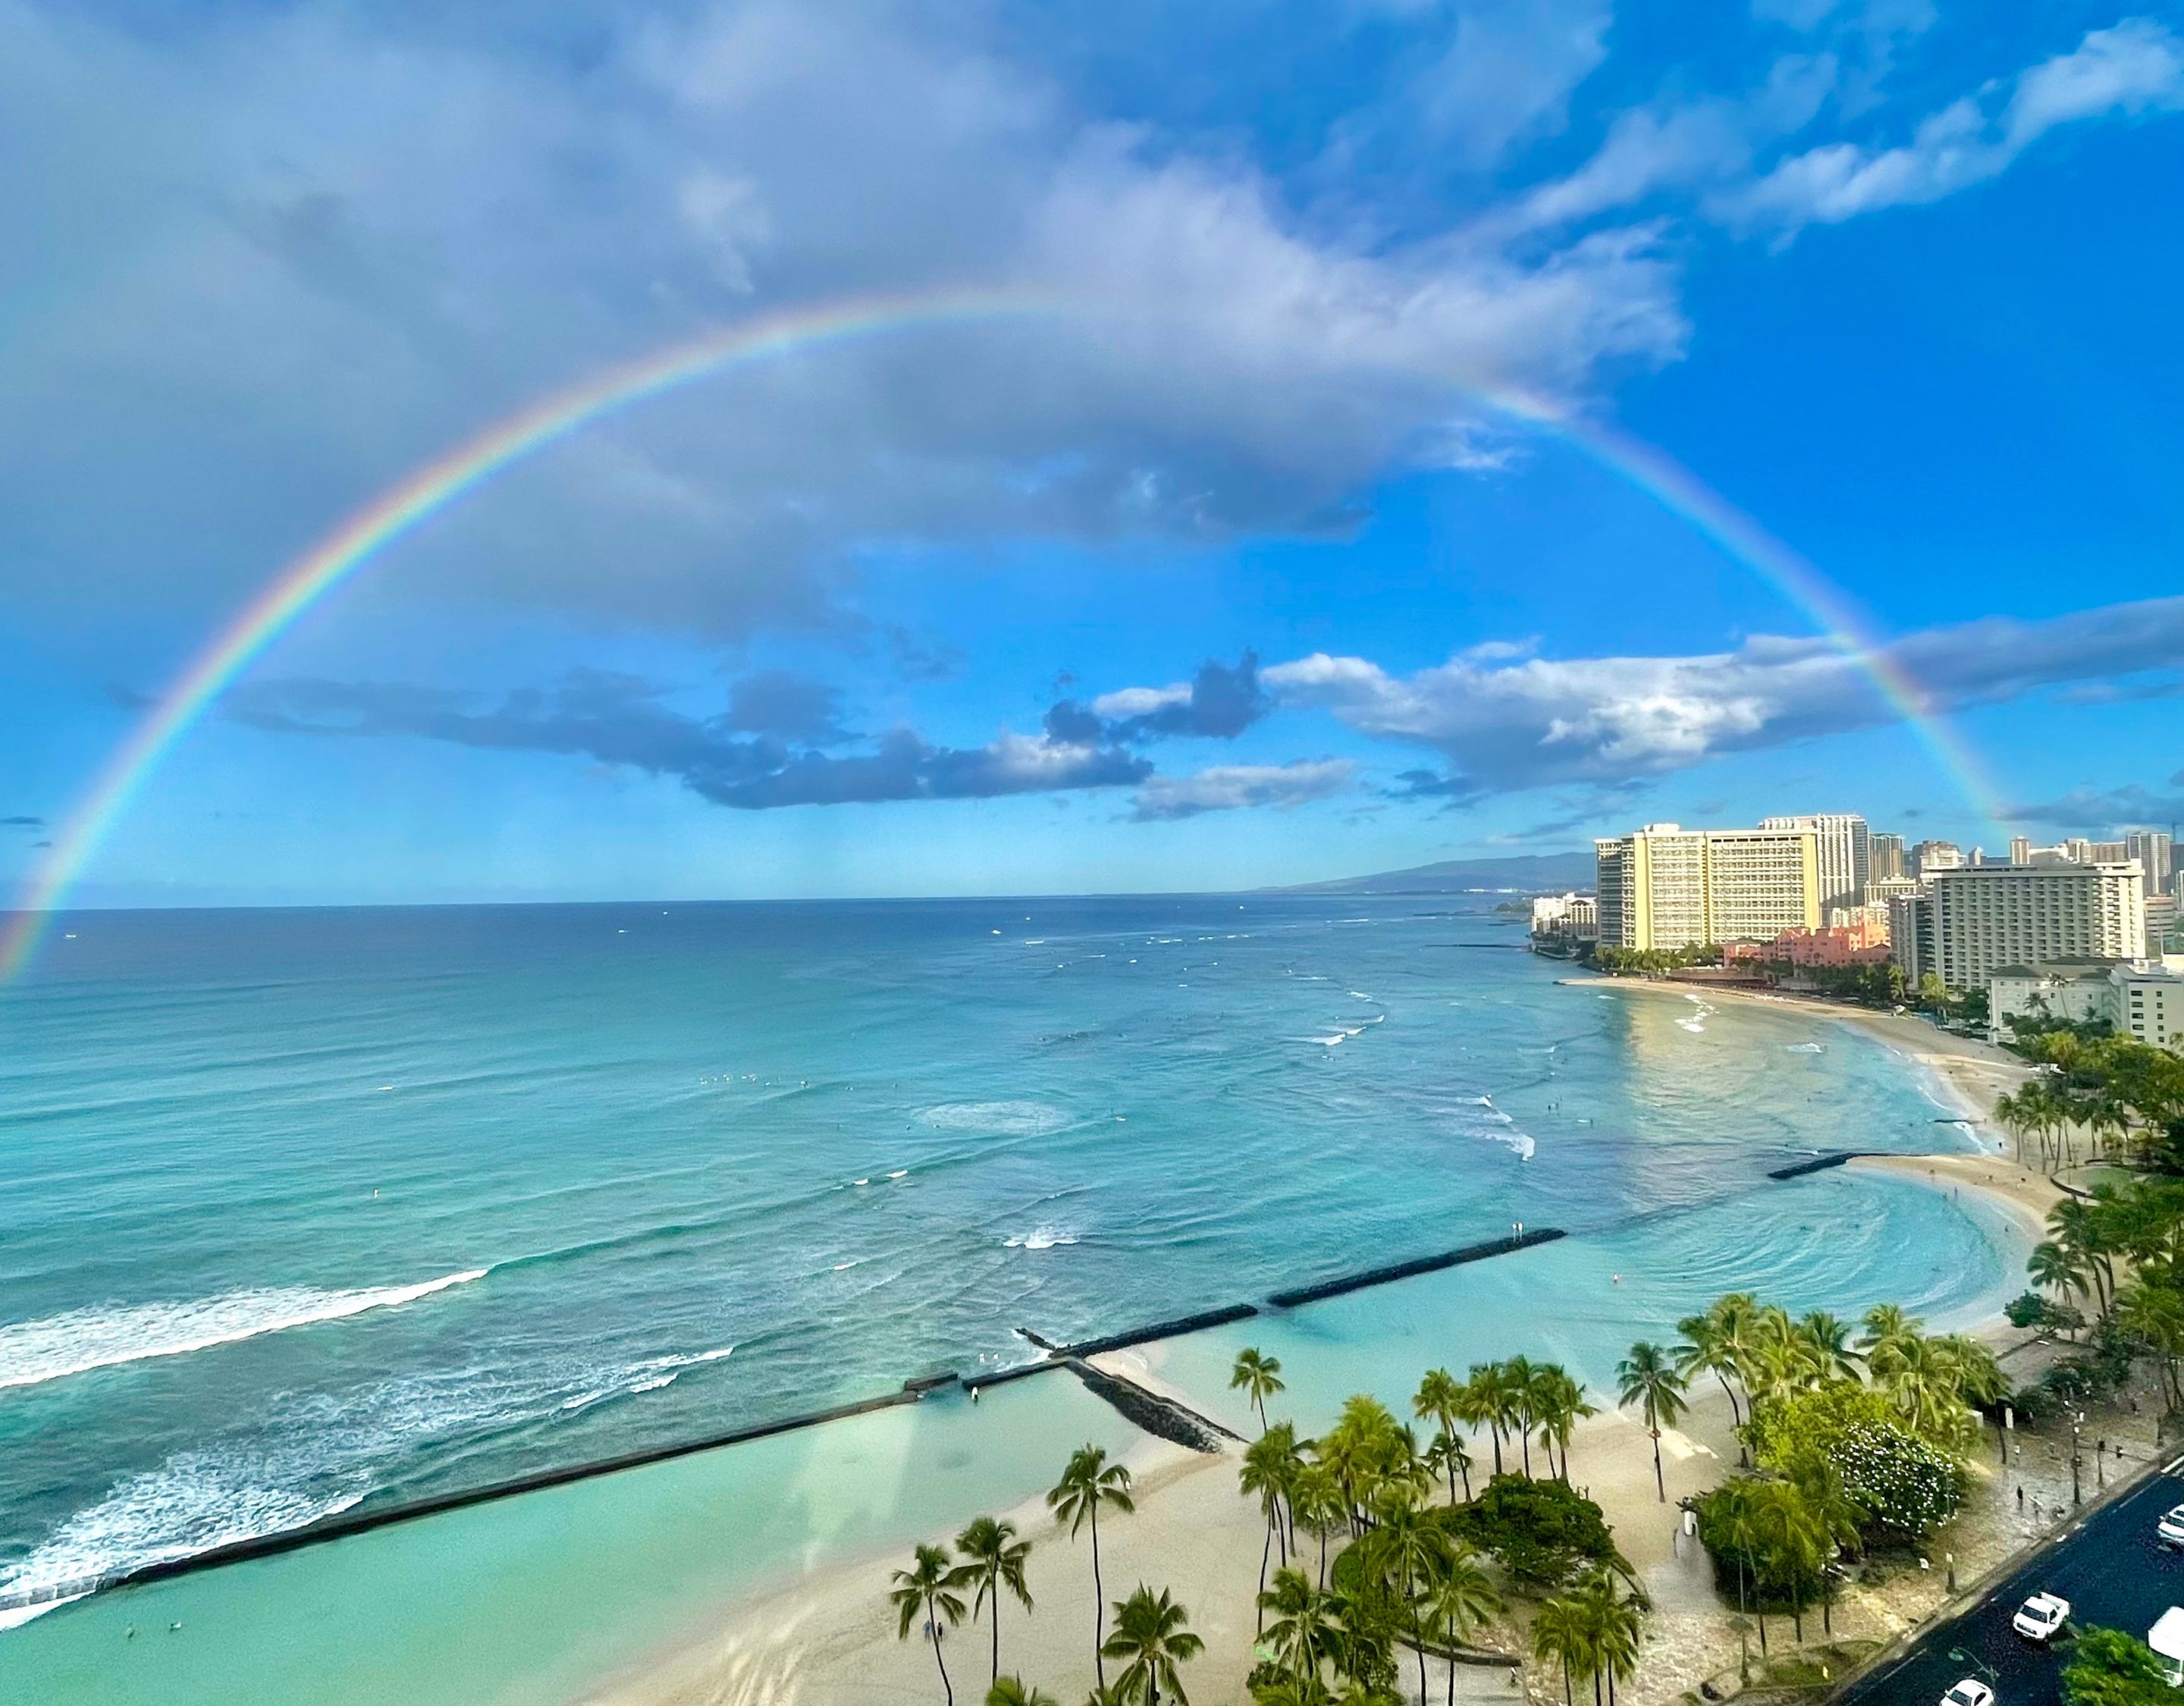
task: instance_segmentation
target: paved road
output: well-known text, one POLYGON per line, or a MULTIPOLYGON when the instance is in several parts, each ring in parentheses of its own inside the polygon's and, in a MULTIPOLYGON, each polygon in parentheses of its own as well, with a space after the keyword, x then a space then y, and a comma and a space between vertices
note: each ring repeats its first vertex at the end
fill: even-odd
POLYGON ((2014 1612, 2035 1591, 2054 1591, 2073 1604, 2072 1623, 2119 1627, 2142 1639, 2164 1608, 2184 1604, 2184 1554, 2163 1548, 2154 1541, 2154 1524, 2163 1511, 2184 1502, 2184 1475, 2158 1473, 2122 1500, 2092 1515, 2057 1545, 2042 1550, 1960 1617, 1931 1629, 1887 1668, 1864 1676, 1838 1697, 1835 1706, 1936 1706, 1945 1691, 1963 1676, 1980 1676, 1997 1690, 1997 1706, 2058 1706, 2064 1649, 2042 1647, 2017 1636, 2008 1626, 2014 1612))

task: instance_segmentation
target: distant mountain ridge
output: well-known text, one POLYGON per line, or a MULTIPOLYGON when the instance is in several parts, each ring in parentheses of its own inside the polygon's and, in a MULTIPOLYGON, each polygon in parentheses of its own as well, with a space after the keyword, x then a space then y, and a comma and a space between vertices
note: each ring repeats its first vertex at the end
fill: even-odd
POLYGON ((1572 852, 1493 859, 1442 861, 1396 871, 1284 888, 1269 892, 1295 894, 1428 894, 1503 889, 1541 893, 1591 889, 1597 871, 1592 854, 1572 852))

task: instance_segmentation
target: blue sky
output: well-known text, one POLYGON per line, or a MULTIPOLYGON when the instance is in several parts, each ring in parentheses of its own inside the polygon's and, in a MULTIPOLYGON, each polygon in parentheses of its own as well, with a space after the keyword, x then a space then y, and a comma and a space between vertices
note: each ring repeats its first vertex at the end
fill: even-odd
POLYGON ((314 610, 172 750, 100 850, 76 895, 89 904, 943 893, 1251 886, 1514 850, 1561 850, 1646 818, 1747 822, 1769 811, 1855 809, 1914 838, 1994 839, 1912 728, 1783 592, 1580 449, 1474 399, 1517 390, 1660 447, 1836 583, 1978 755, 2008 815, 2037 839, 2182 817, 2184 349, 2174 298, 2184 260, 2184 16, 2171 6, 1780 0, 1618 8, 1608 0, 1334 0, 1334 3, 516 6, 0 4, 0 281, 12 335, 0 342, 0 883, 22 880, 129 722, 287 561, 406 471, 537 395, 739 319, 861 294, 1001 286, 1067 304, 1046 319, 918 326, 731 374, 614 419, 477 490, 314 610))

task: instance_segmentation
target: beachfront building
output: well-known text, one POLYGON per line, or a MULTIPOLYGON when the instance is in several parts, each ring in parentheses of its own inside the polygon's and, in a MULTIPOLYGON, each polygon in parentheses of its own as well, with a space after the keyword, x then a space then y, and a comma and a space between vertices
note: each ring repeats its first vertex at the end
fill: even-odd
POLYGON ((1536 945, 1563 948, 1598 940, 1598 909, 1593 895, 1574 893, 1536 897, 1531 900, 1531 934, 1536 945))
POLYGON ((2013 1022, 2024 1017, 2081 1024, 2114 1021, 2114 990, 2110 975, 2113 967, 2107 962, 2075 962, 2033 967, 2010 967, 1997 972, 1988 983, 1990 1037, 1999 1043, 2009 1040, 2013 1022))
POLYGON ((1925 885, 1914 884, 1910 892, 1892 897, 1889 901, 1891 953, 1908 981, 1914 985, 1924 973, 1935 968, 1932 898, 1925 885))
POLYGON ((1931 962, 1908 975, 1933 970, 1952 990, 1983 990, 1997 973, 2008 967, 2045 965, 2075 960, 2126 961, 2144 952, 2145 918, 2140 870, 2134 863, 2122 862, 2093 865, 1973 866, 1935 873, 1924 902, 1930 910, 1931 962))
POLYGON ((1869 874, 1869 828, 1864 817, 1849 812, 1770 816, 1762 820, 1760 828, 1769 831, 1811 830, 1816 839, 1821 910, 1824 918, 1832 908, 1862 906, 1869 874))
POLYGON ((1598 932, 1602 945, 1632 949, 1671 949, 1695 945, 1771 939, 1785 929, 1817 929, 1821 924, 1818 837, 1811 828, 1686 830, 1675 823, 1647 825, 1630 836, 1596 840, 1598 932))
POLYGON ((1997 1040, 2007 1040, 2013 1021, 2025 1017, 2083 1024, 2104 1023, 2115 1033, 2157 1047, 2184 1048, 2184 956, 2163 956, 2118 962, 2075 960, 2047 965, 2007 967, 1988 980, 1990 1034, 1997 1040))
POLYGON ((1964 854, 1958 845, 1946 841, 1930 839, 1915 845, 1910 850, 1910 876, 1922 878, 1938 870, 1958 868, 1965 864, 1964 854))
POLYGON ((1724 950, 1724 963, 1787 964, 1797 969, 1846 967, 1887 963, 1892 956, 1886 917, 1877 923, 1861 908, 1848 914, 1856 922, 1814 929, 1793 928, 1781 932, 1770 942, 1729 944, 1724 950))
POLYGON ((2111 972, 2111 981, 2116 991, 2116 1029, 2147 1044, 2184 1051, 2184 956, 2151 956, 2111 972))

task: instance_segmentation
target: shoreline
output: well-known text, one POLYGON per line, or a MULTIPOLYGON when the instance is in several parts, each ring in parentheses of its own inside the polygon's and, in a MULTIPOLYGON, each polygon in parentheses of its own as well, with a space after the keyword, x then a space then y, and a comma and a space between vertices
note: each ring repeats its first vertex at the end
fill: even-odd
MULTIPOLYGON (((900 1641, 884 1592, 895 1553, 872 1552, 831 1562, 776 1590, 719 1608, 701 1629, 579 1697, 581 1706, 755 1706, 771 1701, 872 1703, 920 1698, 937 1682, 930 1647, 900 1641)), ((1256 1507, 1236 1492, 1240 1441, 1206 1454, 1146 1438, 1123 1455, 1137 1480, 1138 1514, 1102 1527, 1102 1574, 1112 1600, 1142 1579, 1173 1586, 1207 1647, 1190 1676, 1194 1692, 1209 1699, 1240 1698, 1253 1645, 1256 1592, 1267 1530, 1256 1507)), ((1729 1403, 1719 1388, 1695 1387, 1684 1425, 1663 1436, 1669 1503, 1657 1498, 1650 1441, 1631 1417, 1613 1407, 1580 1422, 1573 1441, 1572 1480, 1598 1502, 1660 1607, 1662 1636, 1675 1649, 1718 1647, 1722 1612, 1704 1556, 1676 1537, 1677 1499, 1714 1486, 1738 1461, 1729 1403)), ((1994 1101, 2031 1071, 1992 1046, 1948 1035, 1916 1018, 1748 991, 1696 991, 1670 984, 1568 978, 1708 1000, 1770 1003, 1858 1025, 1915 1071, 1929 1096, 1957 1110, 1980 1150, 1852 1157, 1850 1168, 1901 1178, 1938 1191, 1970 1190, 2036 1240, 2047 1210, 2062 1194, 2046 1176, 2008 1161, 1992 1122, 1994 1101)), ((1033 1612, 1011 1603, 1003 1615, 1002 1668, 1070 1699, 1091 1685, 1089 1554, 1056 1530, 1037 1494, 1002 1514, 1039 1547, 1033 1612)), ((1207 1392, 1168 1377, 1166 1340, 1096 1350, 1088 1361, 1156 1395, 1222 1420, 1207 1392)), ((985 1625, 965 1623, 947 1644, 951 1672, 966 1698, 976 1698, 986 1670, 985 1625)), ((1503 1619, 1479 1636, 1480 1645, 1521 1652, 1520 1631, 1503 1619)), ((1997 1341, 2011 1329, 1993 1312, 1970 1330, 1997 1341)))
POLYGON ((1994 1108, 1999 1098, 2035 1075, 2033 1068, 1995 1045, 1949 1033, 1912 1012, 1895 1013, 1796 994, 1678 984, 1663 979, 1632 978, 1594 974, 1557 978, 1568 987, 1707 1001, 1727 1006, 1751 1006, 1830 1019, 1856 1027, 1878 1039, 1921 1071, 1930 1085, 1942 1090, 1944 1105, 1953 1103, 1961 1118, 1947 1123, 1973 1126, 1999 1146, 2004 1135, 1994 1123, 1994 1108))

